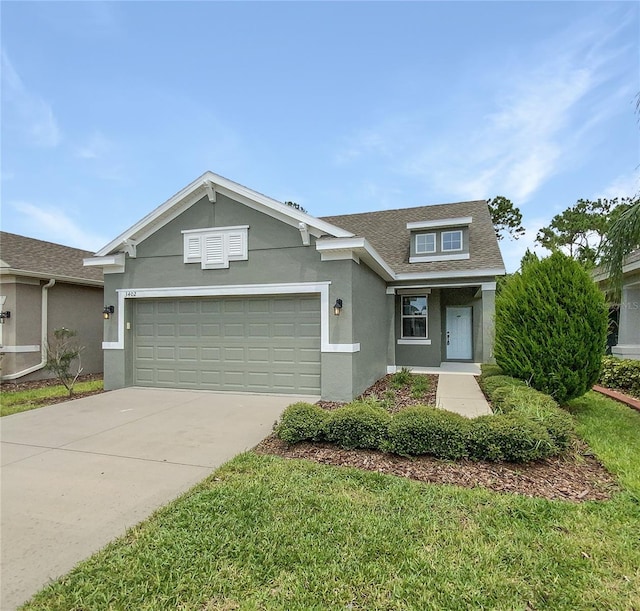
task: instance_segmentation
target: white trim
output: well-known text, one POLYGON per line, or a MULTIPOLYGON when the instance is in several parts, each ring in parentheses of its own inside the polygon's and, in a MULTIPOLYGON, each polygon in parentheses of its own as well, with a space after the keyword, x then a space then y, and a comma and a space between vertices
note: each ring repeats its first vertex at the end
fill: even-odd
POLYGON ((398 345, 431 345, 432 342, 431 339, 417 339, 413 340, 413 339, 400 338, 396 340, 398 345))
POLYGON ((409 261, 410 263, 433 262, 443 261, 462 260, 466 260, 470 258, 469 253, 463 253, 461 254, 442 255, 426 256, 416 256, 410 257, 409 261))
POLYGON ((236 226, 215 227, 196 229, 182 230, 181 233, 184 234, 198 234, 213 232, 221 232, 233 230, 240 230, 249 229, 249 225, 240 225, 236 226))
POLYGON ((481 286, 481 290, 484 291, 488 291, 492 290, 495 291, 497 287, 497 283, 495 282, 488 282, 486 283, 482 283, 481 286))
POLYGON ((495 268, 448 271, 424 272, 396 273, 394 280, 400 281, 407 280, 416 280, 445 279, 463 277, 471 277, 494 276, 505 275, 506 271, 504 267, 500 268, 495 268))
POLYGON ((407 230, 414 230, 430 228, 450 227, 461 226, 469 226, 472 222, 472 217, 459 217, 428 221, 420 221, 407 223, 407 230))
POLYGON ((298 228, 300 232, 302 240, 303 246, 310 246, 310 240, 309 229, 307 223, 303 222, 298 222, 298 228))
POLYGON ((346 238, 329 238, 316 241, 316 250, 322 254, 332 251, 353 250, 359 259, 363 261, 384 279, 389 281, 395 279, 395 274, 389 266, 380 255, 366 239, 361 237, 348 237, 346 238))
POLYGON ((213 286, 117 289, 118 297, 118 307, 116 313, 118 329, 118 340, 114 342, 103 342, 102 348, 106 350, 124 350, 125 322, 125 299, 156 298, 245 296, 299 294, 319 294, 321 305, 320 311, 321 317, 321 352, 342 352, 351 353, 360 351, 360 343, 346 344, 333 344, 329 342, 329 330, 330 310, 329 291, 330 281, 312 283, 261 284, 241 285, 213 286))
POLYGON ((225 195, 250 207, 280 220, 296 228, 299 222, 305 222, 314 236, 329 235, 340 237, 349 237, 353 234, 329 223, 293 208, 214 173, 207 171, 144 217, 97 252, 97 256, 105 256, 121 248, 124 240, 134 238, 138 244, 175 218, 189 207, 207 195, 207 189, 212 183, 215 188, 214 193, 225 195))
POLYGON ((420 296, 423 295, 427 295, 427 296, 431 294, 431 288, 425 287, 416 288, 410 287, 400 287, 397 291, 397 295, 409 296, 416 295, 420 296))
POLYGON ((42 349, 40 345, 14 345, 6 345, 4 346, 0 346, 0 352, 9 353, 25 353, 38 352, 42 349))
POLYGON ((102 267, 105 274, 112 273, 123 273, 125 270, 125 252, 121 252, 106 256, 99 256, 84 258, 83 261, 83 266, 90 267, 96 266, 97 267, 102 267))
POLYGON ((95 287, 101 287, 105 284, 103 280, 96 280, 84 278, 80 278, 61 275, 51 275, 51 274, 12 268, 0 268, 0 277, 3 281, 12 282, 11 276, 14 276, 14 282, 22 284, 27 284, 36 286, 40 286, 40 280, 53 279, 57 282, 95 287))
POLYGON ((441 232, 441 252, 451 252, 462 251, 464 247, 464 237, 463 233, 461 229, 455 230, 449 230, 441 232), (449 248, 445 249, 444 244, 444 238, 446 234, 451 234, 456 233, 460 234, 460 248, 449 248))
POLYGON ((430 232, 426 233, 422 232, 421 233, 417 233, 412 237, 414 238, 415 250, 416 255, 425 255, 431 253, 437 253, 437 234, 434 232, 430 232), (418 238, 423 236, 433 236, 433 249, 429 250, 418 250, 418 238))
POLYGON ((337 251, 323 252, 321 254, 321 261, 331 261, 348 260, 352 260, 359 264, 360 260, 358 256, 351 250, 335 250, 337 251))

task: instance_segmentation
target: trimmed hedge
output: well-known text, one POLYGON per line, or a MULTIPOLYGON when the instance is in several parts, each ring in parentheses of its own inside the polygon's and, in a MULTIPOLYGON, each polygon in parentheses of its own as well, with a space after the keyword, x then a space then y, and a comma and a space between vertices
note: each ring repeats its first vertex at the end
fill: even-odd
POLYGON ((420 406, 405 409, 395 415, 388 427, 388 437, 383 449, 401 455, 419 455, 426 454, 445 459, 458 459, 467 456, 467 436, 471 421, 458 414, 429 407, 420 406))
POLYGON ((429 455, 443 459, 454 460, 467 457, 474 460, 521 462, 536 460, 555 455, 569 448, 574 438, 574 423, 571 415, 559 407, 553 398, 528 386, 524 382, 508 376, 495 374, 479 381, 493 403, 495 414, 471 419, 443 410, 425 406, 407 408, 392 416, 375 400, 357 401, 333 411, 327 411, 315 405, 296 403, 287 408, 275 428, 276 436, 288 443, 326 440, 348 449, 377 449, 405 456, 429 455))
POLYGON ((640 398, 640 360, 619 359, 611 356, 607 356, 602 359, 602 369, 598 383, 603 386, 608 388, 617 389, 640 398))
POLYGON ((275 432, 278 437, 289 444, 305 441, 313 440, 317 441, 322 439, 325 427, 330 415, 330 413, 316 405, 302 402, 298 402, 287 407, 283 413, 280 421, 275 428, 275 432))
POLYGON ((381 449, 382 441, 386 439, 388 426, 391 420, 391 415, 382 408, 365 402, 355 402, 331 412, 324 429, 326 439, 348 449, 360 448, 365 449, 381 449))

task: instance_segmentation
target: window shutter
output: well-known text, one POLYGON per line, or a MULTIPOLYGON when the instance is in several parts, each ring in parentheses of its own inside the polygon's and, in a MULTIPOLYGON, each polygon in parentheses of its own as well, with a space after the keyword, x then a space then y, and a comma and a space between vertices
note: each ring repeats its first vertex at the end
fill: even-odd
POLYGON ((224 236, 221 234, 212 234, 203 236, 202 259, 202 269, 220 268, 224 268, 228 267, 228 261, 225 256, 224 241, 224 236))
POLYGON ((184 236, 184 263, 197 263, 201 261, 202 253, 201 236, 197 235, 187 235, 184 236))
POLYGON ((229 260, 247 260, 247 250, 246 231, 241 231, 235 232, 228 232, 227 251, 229 260))

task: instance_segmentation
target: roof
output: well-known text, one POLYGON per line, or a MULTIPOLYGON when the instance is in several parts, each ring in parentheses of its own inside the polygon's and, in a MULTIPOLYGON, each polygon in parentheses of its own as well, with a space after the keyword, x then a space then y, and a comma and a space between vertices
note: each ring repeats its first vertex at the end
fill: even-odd
POLYGON ((83 267, 83 258, 91 256, 91 252, 2 231, 0 235, 0 273, 51 279, 80 284, 99 286, 103 285, 102 269, 83 267))
POLYGON ((441 204, 399 209, 324 217, 324 221, 366 238, 393 270, 397 274, 414 272, 419 273, 460 271, 486 269, 491 270, 504 269, 504 263, 500 251, 486 201, 478 200, 465 202, 441 204), (423 263, 409 263, 410 233, 406 224, 424 221, 434 221, 460 217, 473 217, 469 226, 470 258, 466 260, 453 260, 423 263))
POLYGON ((212 172, 208 171, 202 175, 159 206, 96 253, 97 258, 113 254, 132 244, 138 244, 204 197, 209 197, 210 201, 215 201, 216 194, 220 193, 259 211, 267 214, 297 228, 302 224, 314 236, 328 235, 336 237, 351 237, 350 233, 339 227, 335 227, 320 219, 286 205, 260 193, 212 172))

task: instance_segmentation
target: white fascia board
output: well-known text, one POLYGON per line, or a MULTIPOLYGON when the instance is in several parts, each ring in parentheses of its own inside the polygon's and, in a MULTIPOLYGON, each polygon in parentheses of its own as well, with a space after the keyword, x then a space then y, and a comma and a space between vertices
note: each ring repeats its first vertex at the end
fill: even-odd
POLYGON ((91 257, 83 259, 83 265, 87 267, 102 267, 104 274, 121 273, 125 272, 125 253, 116 253, 112 255, 91 257))
MULTIPOLYGON (((101 280, 97 280, 60 275, 10 268, 0 270, 0 276, 12 276, 19 278, 45 279, 47 280, 54 279, 58 282, 80 285, 102 287, 105 283, 101 280)), ((29 284, 39 284, 39 282, 29 282, 29 284)))
POLYGON ((505 275, 506 271, 504 267, 502 268, 496 268, 449 271, 427 272, 420 272, 402 273, 396 274, 395 280, 401 281, 406 280, 427 280, 440 279, 472 277, 485 277, 505 275))
POLYGON ((310 215, 302 212, 214 173, 206 172, 166 201, 97 252, 96 256, 103 256, 111 253, 122 246, 124 240, 133 238, 139 243, 154 233, 163 226, 175 218, 185 210, 205 196, 212 182, 216 192, 225 195, 297 228, 300 221, 305 223, 310 227, 310 232, 317 237, 324 234, 333 235, 337 237, 349 237, 353 234, 310 215))
POLYGON ((319 294, 321 305, 321 352, 335 352, 352 353, 360 351, 360 343, 346 344, 333 344, 329 342, 329 331, 330 309, 329 292, 330 280, 319 282, 270 284, 230 285, 183 287, 166 287, 117 289, 118 299, 118 306, 115 314, 117 318, 118 340, 114 342, 102 342, 102 348, 112 350, 123 350, 125 333, 125 299, 154 298, 209 297, 244 296, 295 294, 319 294))
POLYGON ((181 233, 184 234, 192 234, 216 232, 223 232, 233 230, 240 230, 249 229, 249 225, 239 225, 235 226, 214 227, 198 229, 182 230, 181 233))
POLYGON ((407 230, 414 230, 445 227, 467 226, 472 223, 472 217, 457 217, 453 218, 449 218, 429 221, 420 221, 407 223, 407 230))
POLYGON ((410 257, 409 261, 410 263, 433 262, 456 260, 466 260, 470 258, 470 253, 459 253, 461 254, 437 255, 426 255, 428 256, 421 255, 410 257))
POLYGON ((322 254, 334 251, 340 251, 351 250, 363 261, 384 279, 390 281, 395 279, 395 274, 391 268, 380 255, 366 239, 362 237, 349 237, 345 238, 333 238, 323 239, 316 242, 316 250, 322 254))

